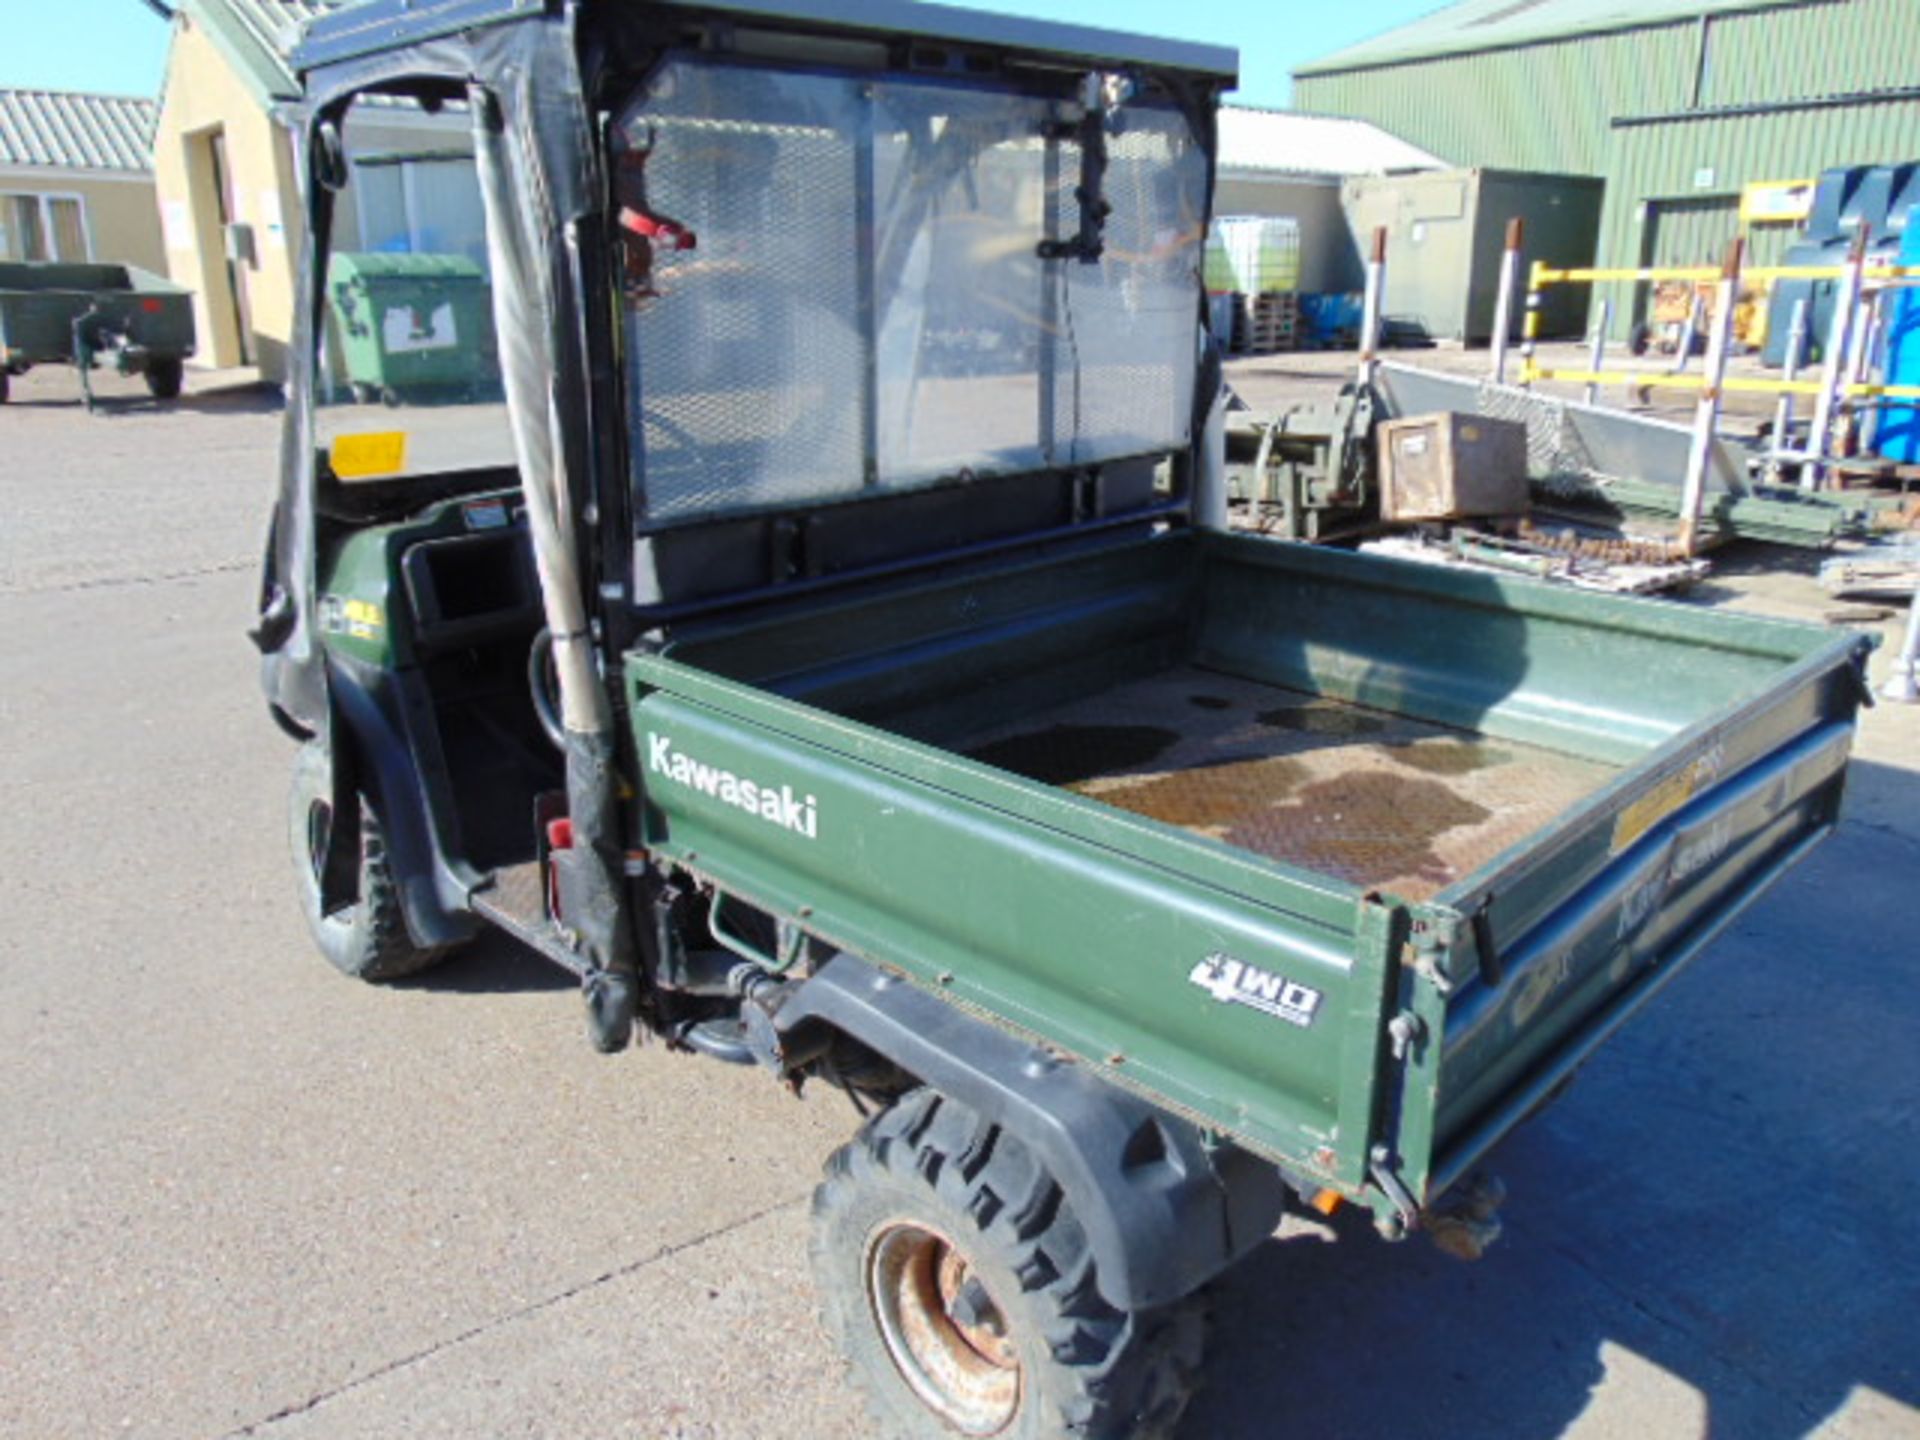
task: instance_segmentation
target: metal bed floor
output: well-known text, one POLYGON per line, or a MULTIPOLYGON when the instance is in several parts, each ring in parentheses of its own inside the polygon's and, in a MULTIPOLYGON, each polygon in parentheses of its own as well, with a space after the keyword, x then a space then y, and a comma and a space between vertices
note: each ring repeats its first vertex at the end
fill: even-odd
POLYGON ((1417 901, 1429 898, 1543 826, 1617 773, 1609 765, 1192 667, 1180 667, 975 734, 959 747, 976 760, 1296 866, 1417 901))

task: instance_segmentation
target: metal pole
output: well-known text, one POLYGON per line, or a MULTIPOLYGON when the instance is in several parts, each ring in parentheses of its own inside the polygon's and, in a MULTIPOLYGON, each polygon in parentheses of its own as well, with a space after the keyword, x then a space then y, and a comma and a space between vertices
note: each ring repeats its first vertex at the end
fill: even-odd
POLYGON ((1920 703, 1920 582, 1915 582, 1911 608, 1907 612, 1907 641, 1893 661, 1893 670, 1880 690, 1880 697, 1901 705, 1920 703))
POLYGON ((1374 229, 1366 275, 1358 379, 1362 386, 1370 384, 1373 378, 1379 341, 1384 290, 1388 230, 1381 226, 1374 229))
MULTIPOLYGON (((1607 338, 1610 328, 1613 307, 1611 299, 1603 299, 1591 343, 1589 369, 1596 374, 1603 371, 1607 338)), ((1585 389, 1585 403, 1592 405, 1598 402, 1600 386, 1597 382, 1589 382, 1585 389)))
POLYGON ((1541 327, 1542 283, 1543 262, 1536 260, 1530 268, 1523 324, 1523 353, 1525 360, 1521 382, 1522 387, 1531 389, 1532 375, 1536 365, 1538 335, 1541 327))
POLYGON ((1847 376, 1849 383, 1861 383, 1866 377, 1875 327, 1876 297, 1863 291, 1857 306, 1854 333, 1850 338, 1851 352, 1848 359, 1847 376))
POLYGON ((1723 385, 1730 356, 1735 306, 1744 254, 1744 241, 1736 238, 1728 248, 1717 284, 1702 387, 1698 401, 1683 490, 1680 531, 1682 553, 1690 557, 1698 553, 1700 520, 1704 501, 1706 475, 1717 431, 1723 385))
POLYGON ((1851 346, 1856 307, 1860 295, 1868 237, 1865 225, 1857 230, 1853 246, 1837 283, 1832 324, 1823 361, 1821 385, 1815 404, 1808 446, 1808 459, 1802 471, 1802 489, 1812 491, 1821 487, 1833 422, 1851 346))
POLYGON ((1901 654, 1895 659, 1888 679, 1880 692, 1883 698, 1898 703, 1920 703, 1920 585, 1917 586, 1910 608, 1909 622, 1901 654))
MULTIPOLYGON (((1784 365, 1783 379, 1790 384, 1796 380, 1803 351, 1809 315, 1809 300, 1804 296, 1794 302, 1784 365)), ((1784 452, 1789 442, 1795 399, 1790 391, 1782 391, 1776 404, 1768 472, 1773 478, 1778 479, 1784 452)))
POLYGON ((1685 371, 1690 361, 1692 348, 1704 322, 1705 298, 1696 287, 1689 310, 1688 317, 1683 327, 1673 363, 1669 367, 1669 373, 1678 374, 1685 371))
POLYGON ((1511 332, 1513 298, 1519 278, 1520 255, 1524 234, 1523 220, 1517 216, 1508 220, 1498 287, 1492 344, 1492 379, 1497 384, 1504 384, 1511 332))
MULTIPOLYGON (((1880 346, 1885 315, 1883 305, 1884 291, 1868 290, 1861 304, 1864 322, 1852 378, 1856 384, 1865 384, 1871 380, 1880 346)), ((1874 454, 1883 402, 1871 400, 1862 407, 1857 434, 1859 452, 1867 454, 1874 454)))

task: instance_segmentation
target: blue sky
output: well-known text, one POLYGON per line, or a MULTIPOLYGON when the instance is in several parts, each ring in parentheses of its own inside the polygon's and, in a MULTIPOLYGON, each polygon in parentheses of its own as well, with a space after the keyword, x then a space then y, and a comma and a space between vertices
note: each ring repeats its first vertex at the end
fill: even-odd
MULTIPOLYGON (((1308 0, 1199 0, 1185 6, 1170 6, 1163 0, 973 0, 983 8, 1065 21, 1179 36, 1237 46, 1242 53, 1243 83, 1239 100, 1279 106, 1287 101, 1290 68, 1439 7, 1443 0, 1368 0, 1364 3, 1312 3, 1308 0)), ((124 94, 156 93, 164 64, 166 27, 141 0, 0 0, 0 86, 79 89, 124 94)))

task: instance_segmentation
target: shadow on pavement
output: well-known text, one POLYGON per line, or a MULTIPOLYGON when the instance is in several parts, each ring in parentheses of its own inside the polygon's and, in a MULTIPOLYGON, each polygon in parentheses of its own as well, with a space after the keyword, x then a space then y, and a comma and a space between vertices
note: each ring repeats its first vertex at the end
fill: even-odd
POLYGON ((489 931, 450 959, 414 977, 398 982, 394 987, 449 994, 506 994, 557 991, 578 988, 578 980, 501 932, 489 931))
POLYGON ((171 407, 194 413, 217 414, 257 414, 276 413, 284 408, 284 397, 281 388, 268 382, 256 382, 251 384, 228 386, 201 392, 188 392, 172 402, 149 402, 150 409, 161 410, 171 407))
MULTIPOLYGON (((111 388, 97 389, 91 418, 103 421, 124 418, 161 416, 174 412, 213 415, 243 415, 276 413, 283 408, 283 394, 277 386, 264 382, 222 386, 201 392, 189 391, 172 400, 158 400, 139 388, 126 388, 128 382, 113 382, 111 388)), ((27 395, 16 391, 0 409, 0 414, 11 411, 88 413, 78 385, 49 392, 43 387, 27 395)))
POLYGON ((1208 1378, 1184 1434, 1234 1440, 1284 1434, 1522 1440, 1559 1435, 1585 1414, 1582 1433, 1617 1436, 1687 1437, 1787 1440, 1813 1432, 1863 1388, 1920 1408, 1920 1349, 1911 1338, 1920 1242, 1904 1211, 1920 1129, 1920 1052, 1912 1038, 1915 984, 1912 898, 1920 867, 1920 775, 1883 765, 1856 763, 1849 823, 1726 936, 1591 1064, 1564 1099, 1513 1136, 1488 1163, 1510 1186, 1505 1237, 1478 1266, 1451 1261, 1419 1239, 1395 1247, 1375 1240, 1365 1216, 1344 1211, 1330 1227, 1265 1247, 1221 1282, 1208 1378), (1904 816, 1897 832, 1874 817, 1904 816))

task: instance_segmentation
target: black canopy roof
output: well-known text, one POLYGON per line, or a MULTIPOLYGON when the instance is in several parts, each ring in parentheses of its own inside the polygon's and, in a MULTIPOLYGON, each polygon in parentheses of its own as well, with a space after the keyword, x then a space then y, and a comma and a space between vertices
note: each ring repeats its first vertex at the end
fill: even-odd
MULTIPOLYGON (((593 3, 738 18, 782 29, 878 38, 907 37, 986 47, 1099 68, 1141 68, 1184 71, 1231 84, 1237 79, 1238 53, 1232 48, 994 14, 914 0, 723 0, 589 0, 593 3)), ((293 58, 296 69, 305 71, 449 33, 543 13, 549 0, 363 0, 310 21, 293 58)))

